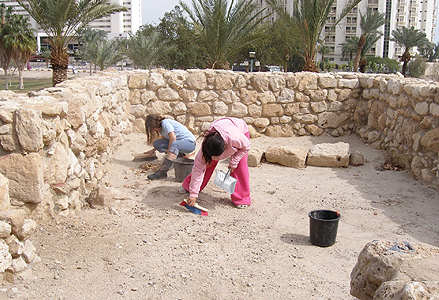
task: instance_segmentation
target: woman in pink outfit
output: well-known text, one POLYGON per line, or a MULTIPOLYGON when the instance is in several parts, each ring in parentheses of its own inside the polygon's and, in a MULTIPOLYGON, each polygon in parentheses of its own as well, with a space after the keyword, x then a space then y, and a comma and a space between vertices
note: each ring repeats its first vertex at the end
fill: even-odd
POLYGON ((249 134, 247 124, 242 120, 237 118, 227 117, 213 122, 205 134, 203 140, 200 151, 196 155, 193 168, 191 174, 186 177, 181 186, 189 193, 188 204, 191 206, 195 205, 199 192, 204 189, 211 177, 219 160, 225 159, 230 157, 229 169, 231 170, 231 176, 237 179, 234 193, 230 197, 237 208, 247 208, 251 203, 249 180, 249 173, 247 161, 248 152, 251 147, 249 134))

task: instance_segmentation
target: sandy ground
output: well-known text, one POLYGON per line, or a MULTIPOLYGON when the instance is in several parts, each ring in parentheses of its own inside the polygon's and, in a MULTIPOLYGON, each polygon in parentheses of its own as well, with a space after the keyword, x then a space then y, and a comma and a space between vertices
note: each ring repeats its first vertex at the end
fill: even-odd
MULTIPOLYGON (((413 179, 409 171, 379 171, 375 169, 387 160, 384 153, 360 142, 356 136, 338 138, 322 137, 271 138, 263 137, 252 140, 252 147, 265 149, 270 145, 293 145, 310 146, 317 143, 343 141, 348 142, 353 150, 362 152, 367 161, 365 166, 342 168, 307 167, 303 169, 295 169, 267 163, 250 169, 253 205, 244 210, 234 208, 227 193, 210 183, 200 195, 199 203, 209 209, 209 216, 205 217, 192 214, 177 204, 185 197, 175 192, 181 183, 175 181, 173 169, 166 180, 150 181, 145 178, 150 172, 139 167, 145 162, 132 162, 133 154, 150 149, 146 144, 144 134, 131 134, 117 152, 105 181, 108 186, 119 189, 129 200, 116 201, 109 207, 98 209, 84 208, 76 218, 59 218, 38 226, 36 234, 32 238, 42 262, 34 266, 34 278, 0 285, 0 298, 35 299, 267 299, 354 299, 349 293, 351 272, 363 247, 372 240, 422 242, 439 247, 439 197, 437 191, 413 179), (336 242, 333 246, 324 248, 309 243, 309 211, 317 209, 332 209, 341 213, 336 242)), ((226 171, 227 162, 221 162, 218 167, 226 171)))

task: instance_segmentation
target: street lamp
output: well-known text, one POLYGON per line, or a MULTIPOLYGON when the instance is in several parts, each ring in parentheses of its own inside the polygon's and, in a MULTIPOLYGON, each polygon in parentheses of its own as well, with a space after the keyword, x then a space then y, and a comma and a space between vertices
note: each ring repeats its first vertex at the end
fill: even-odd
POLYGON ((253 69, 254 61, 256 57, 256 55, 254 51, 250 51, 249 53, 250 65, 250 72, 253 72, 253 69))

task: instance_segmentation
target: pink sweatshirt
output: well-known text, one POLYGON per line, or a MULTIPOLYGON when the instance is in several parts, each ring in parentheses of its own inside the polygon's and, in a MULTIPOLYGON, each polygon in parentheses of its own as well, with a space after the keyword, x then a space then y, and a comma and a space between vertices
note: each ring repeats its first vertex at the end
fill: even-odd
MULTIPOLYGON (((251 147, 250 140, 245 135, 248 131, 248 127, 244 120, 231 117, 226 117, 213 122, 207 131, 207 133, 214 131, 219 132, 225 143, 225 150, 219 158, 219 160, 225 159, 231 156, 229 167, 236 168, 241 159, 247 154, 251 147)), ((202 184, 206 167, 203 157, 202 149, 200 149, 195 158, 194 164, 191 175, 191 181, 189 187, 190 196, 197 198, 202 184)))

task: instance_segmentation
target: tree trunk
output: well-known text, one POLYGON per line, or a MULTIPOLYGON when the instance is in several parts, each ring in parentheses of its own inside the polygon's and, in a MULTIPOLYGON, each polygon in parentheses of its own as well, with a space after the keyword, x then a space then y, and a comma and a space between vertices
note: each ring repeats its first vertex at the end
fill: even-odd
POLYGON ((50 59, 51 64, 53 71, 52 78, 52 82, 53 86, 66 80, 67 78, 68 61, 68 57, 67 48, 52 48, 50 59))
POLYGON ((19 74, 19 88, 20 90, 24 89, 23 78, 23 69, 19 69, 18 76, 19 74))
POLYGON ((5 82, 5 90, 8 90, 8 68, 4 68, 5 82))
POLYGON ((366 40, 364 36, 361 36, 359 40, 355 57, 354 66, 353 65, 354 70, 352 71, 357 72, 358 72, 359 65, 360 61, 361 53, 366 40))
POLYGON ((399 60, 403 62, 402 71, 403 76, 405 77, 406 75, 408 63, 410 61, 411 57, 409 52, 404 52, 404 53, 401 58, 401 59, 399 60))

